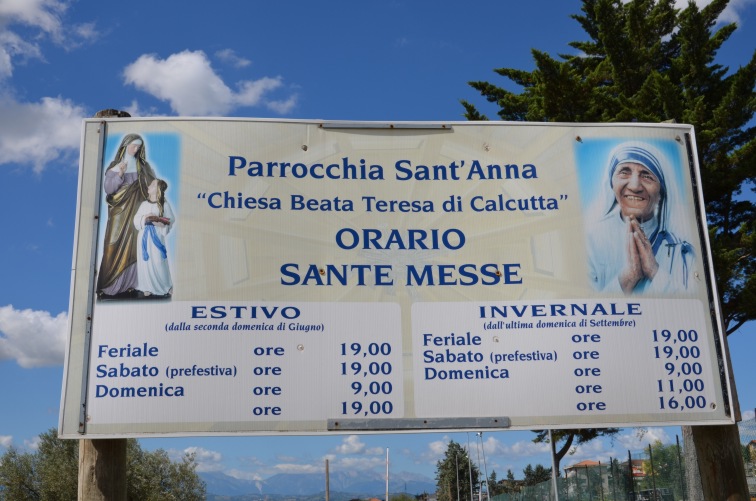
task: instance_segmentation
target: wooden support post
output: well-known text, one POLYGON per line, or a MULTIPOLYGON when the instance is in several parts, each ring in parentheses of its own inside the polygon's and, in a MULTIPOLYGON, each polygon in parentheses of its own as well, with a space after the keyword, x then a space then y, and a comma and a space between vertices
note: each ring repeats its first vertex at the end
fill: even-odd
POLYGON ((723 426, 695 426, 691 427, 700 474, 702 499, 707 500, 746 501, 750 500, 747 484, 743 459, 740 450, 739 434, 737 425, 725 425, 723 426))
MULTIPOLYGON (((750 500, 743 459, 738 427, 734 425, 688 426, 683 427, 687 487, 690 501, 706 500, 741 501, 750 500)), ((728 341, 725 337, 722 355, 727 362, 729 380, 733 404, 732 412, 737 423, 741 420, 741 416, 736 386, 730 358, 728 341)))
POLYGON ((127 464, 126 455, 127 439, 100 439, 94 440, 82 439, 79 444, 78 501, 127 501, 127 481, 126 476, 127 464))

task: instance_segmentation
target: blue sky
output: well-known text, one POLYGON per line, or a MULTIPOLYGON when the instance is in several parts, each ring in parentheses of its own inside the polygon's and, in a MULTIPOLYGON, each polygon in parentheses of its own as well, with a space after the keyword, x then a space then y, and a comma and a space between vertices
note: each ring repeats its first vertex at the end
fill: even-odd
MULTIPOLYGON (((233 116, 352 120, 462 120, 461 98, 472 101, 492 117, 496 112, 467 85, 468 80, 487 80, 504 84, 491 69, 503 66, 532 69, 531 47, 554 54, 572 52, 567 42, 584 38, 577 23, 568 17, 580 9, 578 0, 513 2, 487 0, 466 2, 412 0, 375 2, 334 1, 216 2, 211 9, 207 2, 113 2, 45 0, 0 0, 0 211, 5 228, 0 247, 0 453, 8 447, 33 448, 37 434, 57 425, 65 340, 74 226, 81 120, 104 108, 124 109, 134 116, 233 116)), ((384 469, 385 447, 391 448, 391 472, 412 472, 431 477, 449 439, 467 444, 465 433, 300 437, 145 439, 143 447, 164 448, 177 455, 186 450, 197 451, 202 471, 220 471, 240 478, 257 479, 280 473, 323 471, 324 458, 331 458, 331 470, 384 469)), ((483 439, 487 469, 502 477, 510 467, 518 477, 527 463, 550 465, 547 447, 531 443, 531 432, 485 433, 483 439)), ((751 419, 756 402, 755 380, 756 326, 751 323, 729 337, 741 407, 751 419)), ((721 52, 719 62, 735 67, 751 58, 756 38, 756 0, 736 0, 723 16, 741 25, 721 52)), ((578 449, 562 466, 585 459, 608 460, 656 439, 673 443, 680 428, 649 429, 640 440, 636 430, 625 429, 613 443, 599 441, 578 449)))

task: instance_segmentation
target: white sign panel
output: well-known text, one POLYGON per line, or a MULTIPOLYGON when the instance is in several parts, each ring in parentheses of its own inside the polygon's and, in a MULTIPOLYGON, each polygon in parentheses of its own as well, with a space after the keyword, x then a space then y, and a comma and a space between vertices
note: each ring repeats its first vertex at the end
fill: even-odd
POLYGON ((509 427, 519 429, 687 423, 732 423, 727 385, 718 358, 722 341, 698 186, 692 127, 681 125, 592 125, 488 123, 371 123, 221 119, 110 119, 84 122, 77 229, 72 278, 71 325, 59 431, 65 437, 292 433, 509 427))

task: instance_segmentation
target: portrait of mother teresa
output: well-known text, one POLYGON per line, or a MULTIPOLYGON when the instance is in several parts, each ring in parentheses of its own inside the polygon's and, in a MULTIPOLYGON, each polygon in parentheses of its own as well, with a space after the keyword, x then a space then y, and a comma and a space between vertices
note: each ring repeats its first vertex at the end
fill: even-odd
POLYGON ((673 178, 668 161, 661 152, 649 144, 638 142, 625 142, 616 147, 609 156, 597 209, 592 213, 598 217, 587 228, 587 239, 589 267, 589 279, 597 290, 629 294, 647 294, 692 293, 696 282, 692 277, 696 259, 695 249, 686 239, 686 226, 682 221, 676 186, 671 185, 673 178))

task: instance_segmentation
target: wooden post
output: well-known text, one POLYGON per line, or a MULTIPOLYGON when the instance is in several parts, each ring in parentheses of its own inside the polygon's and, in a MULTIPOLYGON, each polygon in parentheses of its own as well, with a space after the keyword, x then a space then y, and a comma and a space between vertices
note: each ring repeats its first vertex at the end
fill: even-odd
MULTIPOLYGON (((126 457, 127 439, 98 439, 94 440, 82 439, 79 444, 78 501, 127 501, 127 461, 126 457)), ((94 118, 117 117, 131 117, 127 112, 113 109, 106 109, 96 113, 94 118)))
MULTIPOLYGON (((686 465, 686 474, 688 481, 688 499, 695 501, 700 500, 748 501, 750 497, 745 472, 745 466, 741 452, 741 447, 738 426, 734 425, 719 425, 683 427, 686 465)), ((736 386, 731 364, 727 338, 724 338, 722 355, 727 362, 730 387, 732 394, 733 407, 732 412, 737 423, 741 420, 741 416, 736 386)))
POLYGON ((750 499, 745 472, 745 466, 740 449, 740 438, 737 424, 732 425, 690 426, 683 427, 684 444, 685 448, 687 492, 689 501, 716 499, 731 501, 746 501, 750 499))
POLYGON ((126 478, 127 462, 126 457, 127 439, 99 439, 95 440, 83 439, 79 444, 78 501, 127 501, 127 482, 126 478))
POLYGON ((740 441, 737 425, 726 425, 724 426, 692 426, 692 433, 701 478, 702 498, 706 500, 747 501, 750 499, 747 484, 743 459, 740 453, 740 441))

